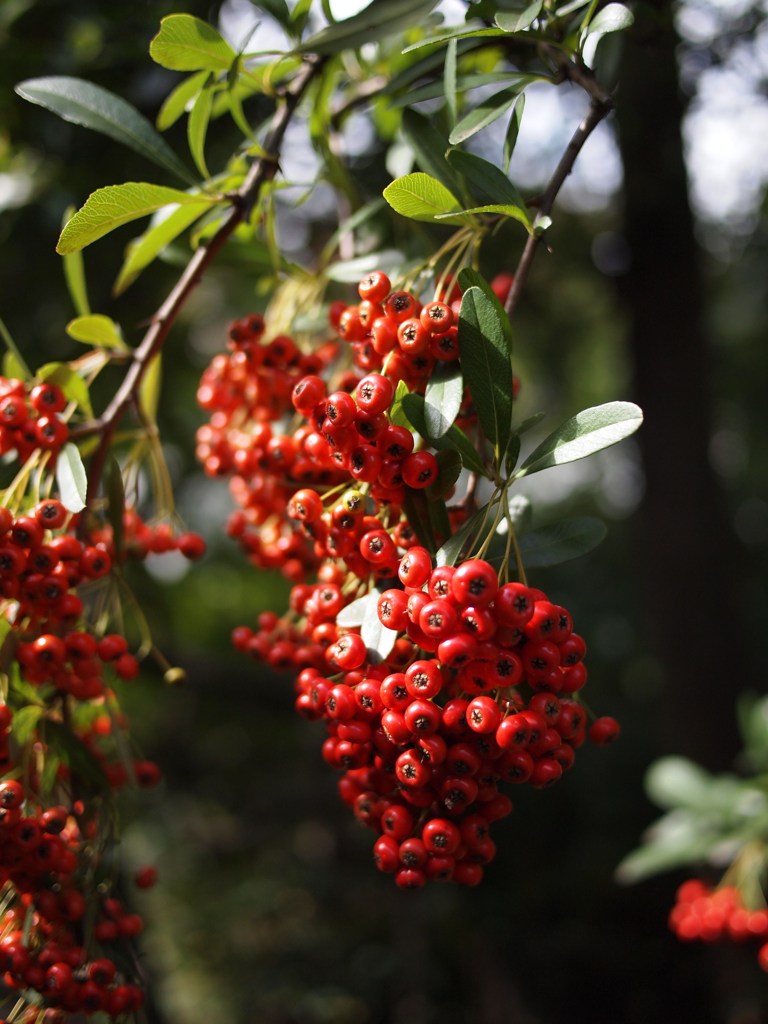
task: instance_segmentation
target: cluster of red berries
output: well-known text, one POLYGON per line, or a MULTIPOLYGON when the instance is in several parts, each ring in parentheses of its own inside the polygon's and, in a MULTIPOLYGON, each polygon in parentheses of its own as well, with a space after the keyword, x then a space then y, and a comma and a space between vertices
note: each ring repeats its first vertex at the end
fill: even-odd
MULTIPOLYGON (((40 995, 33 1019, 64 1020, 71 1014, 102 1012, 116 1018, 139 1009, 143 998, 139 983, 117 966, 124 960, 118 946, 134 938, 143 922, 110 894, 102 866, 113 828, 102 795, 130 783, 149 788, 161 780, 154 761, 125 758, 127 721, 119 709, 113 685, 136 678, 140 663, 123 634, 92 629, 89 624, 92 604, 98 613, 101 584, 115 562, 173 550, 195 559, 204 553, 204 541, 195 533, 177 533, 165 523, 150 527, 132 508, 124 512, 119 548, 110 525, 96 525, 88 531, 81 515, 71 515, 57 498, 51 496, 14 516, 8 508, 0 508, 0 613, 12 641, 3 644, 3 671, 10 679, 8 702, 0 704, 0 890, 6 911, 0 926, 0 971, 5 986, 22 994, 33 990, 40 995), (37 693, 32 708, 27 708, 30 684, 37 693), (86 915, 91 939, 83 939, 86 915), (24 727, 13 729, 15 717, 24 727)), ((143 873, 141 885, 151 884, 151 874, 143 873)))
MULTIPOLYGON (((93 895, 90 907, 80 879, 85 867, 87 845, 97 840, 97 821, 85 818, 81 803, 71 809, 61 804, 42 808, 16 779, 0 781, 0 881, 5 898, 12 894, 15 900, 3 916, 0 943, 0 969, 4 986, 15 991, 35 990, 47 1006, 71 1013, 105 1012, 114 1018, 139 1008, 143 1002, 142 991, 119 971, 114 959, 104 955, 93 958, 82 944, 82 929, 86 913, 93 917, 93 938, 102 945, 136 936, 144 927, 140 915, 127 911, 118 899, 93 895)), ((6 706, 0 706, 0 713, 10 714, 6 706)))
POLYGON ((700 940, 706 942, 725 940, 740 942, 754 939, 760 943, 757 958, 762 969, 768 972, 768 910, 765 906, 758 909, 750 909, 744 905, 740 891, 736 886, 723 885, 714 889, 698 879, 689 879, 677 889, 675 904, 670 913, 669 920, 670 926, 678 939, 685 941, 700 940))
MULTIPOLYGON (((254 564, 280 566, 293 584, 287 614, 261 613, 256 629, 241 625, 232 632, 235 648, 296 675, 296 710, 308 719, 325 721, 324 759, 343 772, 339 791, 359 819, 375 831, 375 862, 401 886, 418 886, 433 878, 476 885, 495 850, 488 829, 513 808, 505 784, 549 786, 573 765, 577 748, 588 738, 602 746, 619 734, 616 720, 605 717, 589 724, 578 694, 586 682, 585 641, 574 632, 570 614, 540 591, 513 580, 479 557, 437 567, 407 514, 417 494, 432 485, 440 495, 440 464, 434 451, 392 412, 398 381, 423 392, 438 360, 458 360, 458 287, 448 298, 422 304, 410 292, 393 290, 387 275, 376 271, 359 284, 360 303, 332 305, 330 319, 342 340, 351 343, 354 372, 344 366, 345 346, 325 341, 312 364, 288 338, 264 343, 261 317, 237 322, 230 332, 230 354, 216 357, 201 381, 200 398, 211 419, 198 433, 198 454, 209 474, 230 474, 238 510, 228 524, 254 564), (278 364, 272 346, 291 356, 278 364)), ((442 522, 455 531, 469 514, 465 502, 446 509, 442 522)), ((471 439, 476 428, 470 396, 464 395, 462 423, 471 439)), ((496 281, 498 297, 505 297, 511 281, 496 281)), ((432 528, 435 547, 447 539, 432 528)))
POLYGON ((60 414, 66 409, 67 400, 61 388, 53 382, 33 384, 16 379, 0 376, 0 455, 15 451, 20 461, 24 462, 36 450, 58 452, 70 436, 68 426, 60 414))

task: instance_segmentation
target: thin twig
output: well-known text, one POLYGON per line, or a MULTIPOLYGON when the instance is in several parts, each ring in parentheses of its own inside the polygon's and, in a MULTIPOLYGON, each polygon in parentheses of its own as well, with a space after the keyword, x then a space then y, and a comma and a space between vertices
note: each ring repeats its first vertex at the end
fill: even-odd
MULTIPOLYGON (((573 135, 538 203, 539 216, 546 216, 551 212, 556 198, 586 141, 600 122, 610 113, 614 105, 613 97, 602 88, 588 69, 572 61, 561 62, 561 69, 565 77, 585 90, 591 98, 589 110, 573 135)), ((511 317, 519 302, 535 255, 544 232, 529 236, 514 274, 514 280, 505 304, 505 312, 511 317)))
POLYGON ((134 399, 149 364, 161 349, 178 315, 216 256, 239 225, 247 220, 264 185, 273 179, 277 171, 279 150, 291 119, 307 87, 321 65, 319 58, 310 58, 284 93, 283 102, 276 111, 264 144, 265 154, 253 162, 241 186, 233 196, 233 207, 226 219, 208 242, 198 247, 173 289, 153 317, 141 343, 134 351, 132 361, 120 386, 100 417, 73 430, 71 436, 76 439, 97 433, 101 435, 98 447, 91 460, 89 474, 89 491, 92 496, 97 492, 114 432, 128 407, 134 399))

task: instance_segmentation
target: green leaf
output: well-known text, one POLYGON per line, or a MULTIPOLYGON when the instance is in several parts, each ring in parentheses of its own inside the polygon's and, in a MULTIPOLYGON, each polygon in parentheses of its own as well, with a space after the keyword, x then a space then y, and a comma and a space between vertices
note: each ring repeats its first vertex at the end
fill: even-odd
POLYGON ((186 78, 167 96, 160 109, 156 121, 157 128, 162 131, 167 130, 181 117, 187 107, 202 88, 208 76, 208 71, 200 71, 186 78))
POLYGON ((414 154, 418 165, 431 176, 437 179, 451 191, 456 193, 461 187, 460 180, 446 159, 446 153, 449 148, 448 142, 434 125, 432 121, 420 113, 408 108, 403 112, 402 131, 408 145, 414 154))
POLYGON ((473 286, 463 293, 459 319, 459 343, 461 363, 465 381, 470 391, 481 426, 486 437, 495 448, 498 458, 507 449, 511 431, 512 407, 512 380, 511 347, 508 333, 493 304, 479 287, 473 286))
POLYGON ((12 721, 11 732, 18 746, 24 746, 34 737, 38 723, 45 711, 45 706, 34 704, 36 705, 26 705, 15 712, 12 721))
POLYGON ((514 105, 505 136, 503 151, 503 170, 506 175, 508 173, 514 149, 516 144, 525 107, 525 95, 521 93, 514 105))
POLYGON ((214 95, 213 89, 215 77, 211 74, 202 90, 198 94, 194 101, 187 123, 187 135, 190 152, 197 168, 205 179, 210 176, 205 159, 204 150, 207 131, 210 119, 214 95))
POLYGON ((509 205, 519 208, 526 215, 526 222, 531 223, 522 194, 496 165, 476 155, 455 148, 448 155, 448 159, 453 167, 462 175, 482 198, 490 200, 491 204, 505 206, 509 205))
POLYGON ((329 26, 305 40, 296 48, 296 52, 331 55, 362 46, 401 32, 404 24, 416 24, 428 14, 436 4, 437 0, 375 0, 354 16, 329 26))
POLYGON ((114 295, 122 294, 147 266, 172 242, 185 230, 201 217, 206 208, 196 205, 187 205, 168 208, 172 211, 166 216, 154 222, 143 235, 129 244, 126 257, 113 288, 114 295))
POLYGON ((198 18, 188 14, 171 14, 161 20, 160 30, 150 43, 149 53, 154 61, 164 67, 179 71, 227 71, 237 55, 214 27, 198 18))
POLYGON ((293 35, 300 36, 306 26, 307 21, 311 10, 312 0, 297 0, 291 15, 289 30, 293 35))
POLYGON ((397 631, 388 628, 380 622, 377 611, 379 591, 374 591, 368 596, 376 600, 370 600, 365 608, 360 634, 366 645, 368 658, 371 663, 377 664, 386 659, 392 650, 398 635, 397 631))
POLYGON ((526 30, 539 15, 543 6, 543 0, 535 0, 523 10, 519 12, 498 12, 495 19, 497 26, 507 32, 513 33, 526 30))
POLYGON ((605 537, 607 530, 604 523, 597 518, 585 516, 566 519, 554 524, 525 533, 518 540, 523 563, 528 568, 536 568, 554 566, 582 556, 597 547, 605 537))
POLYGON ((2 373, 6 378, 24 380, 29 379, 32 375, 18 360, 14 352, 6 351, 3 356, 2 363, 2 373))
POLYGON ((430 505, 423 491, 407 488, 405 498, 402 504, 403 511, 419 542, 423 546, 431 553, 435 552, 438 546, 433 530, 432 520, 430 516, 430 505))
POLYGON ((485 99, 459 121, 450 134, 449 141, 452 145, 457 145, 463 142, 491 124, 506 113, 516 102, 523 87, 523 83, 504 89, 485 99))
POLYGON ((617 881, 623 884, 632 884, 659 873, 702 861, 706 861, 717 838, 704 822, 682 812, 673 812, 660 820, 654 827, 647 843, 624 858, 616 870, 617 881))
POLYGON ((73 319, 65 326, 66 333, 73 339, 92 346, 110 348, 128 349, 128 347, 123 339, 119 325, 107 316, 99 314, 92 314, 73 319))
POLYGON ((564 423, 553 432, 526 458, 516 476, 521 477, 554 466, 578 460, 612 445, 629 436, 637 430, 642 422, 643 416, 638 406, 627 402, 613 402, 582 411, 564 423))
POLYGON ((87 479, 79 451, 73 443, 67 441, 59 454, 56 465, 56 477, 61 501, 67 510, 73 513, 80 512, 86 506, 87 488, 87 479))
POLYGON ((457 117, 457 40, 449 40, 446 50, 444 77, 443 85, 450 127, 456 123, 457 117))
MULTIPOLYGON (((80 251, 66 254, 62 257, 64 274, 69 294, 76 312, 79 316, 86 316, 91 312, 87 292, 83 259, 80 251)), ((66 209, 62 223, 62 229, 73 215, 76 209, 72 206, 66 209)))
POLYGON ((56 383, 62 390, 67 399, 76 403, 91 418, 93 413, 88 386, 83 378, 65 363, 55 362, 46 364, 38 369, 36 376, 39 380, 56 383))
MULTIPOLYGON (((258 0, 257 6, 265 11, 269 14, 281 25, 286 29, 290 23, 291 13, 285 0, 258 0)), ((255 4, 256 0, 252 0, 255 4)))
POLYGON ((402 380, 398 382, 393 400, 389 412, 389 417, 392 424, 398 426, 403 426, 410 429, 412 425, 408 418, 403 407, 403 399, 410 393, 407 386, 402 380))
POLYGON ((633 13, 624 5, 620 3, 609 3, 598 12, 586 28, 586 35, 593 37, 600 36, 622 30, 631 26, 634 21, 633 13))
POLYGON ((99 132, 127 146, 172 174, 190 183, 194 181, 189 171, 148 120, 126 101, 107 90, 81 79, 65 76, 52 76, 23 81, 16 86, 16 92, 24 98, 54 112, 64 119, 99 132))
POLYGON ((0 337, 7 350, 7 354, 4 363, 4 369, 7 364, 10 368, 11 363, 15 364, 13 371, 4 375, 11 376, 24 380, 31 378, 32 374, 25 361, 9 330, 0 317, 0 337))
MULTIPOLYGON (((437 214, 448 214, 461 208, 456 198, 440 181, 428 174, 421 172, 414 172, 394 180, 383 190, 383 195, 388 204, 398 213, 411 219, 434 222, 437 214)), ((446 221, 450 223, 460 223, 467 218, 446 216, 446 221)))
POLYGON ((645 788, 649 797, 656 805, 665 809, 680 807, 706 807, 708 802, 714 780, 712 775, 690 760, 681 756, 668 756, 655 761, 646 773, 645 788))
POLYGON ((438 438, 447 433, 457 416, 463 399, 464 385, 460 366, 455 362, 437 363, 426 388, 424 399, 425 422, 430 438, 438 438))
POLYGON ((448 495, 459 477, 463 468, 462 460, 458 451, 445 449, 436 453, 439 469, 438 478, 426 488, 427 498, 431 501, 442 500, 448 495))
MULTIPOLYGON (((459 272, 458 279, 462 292, 472 287, 480 288, 484 295, 495 309, 505 335, 506 346, 511 355, 512 349, 512 337, 511 324, 502 304, 496 295, 488 281, 477 271, 470 267, 466 267, 459 272)), ((522 433, 522 428, 518 428, 518 432, 522 433)))
POLYGON ((403 49, 402 53, 406 54, 428 46, 437 46, 454 39, 458 40, 480 38, 500 38, 508 34, 498 28, 488 28, 486 29, 479 29, 452 31, 441 34, 429 36, 403 49))
MULTIPOLYGON (((531 230, 531 222, 528 214, 525 208, 511 205, 493 204, 480 206, 463 209, 459 212, 465 215, 473 215, 481 213, 489 213, 511 218, 516 220, 531 230)), ((439 214, 435 219, 439 221, 447 219, 439 214)))
POLYGON ((123 557, 124 549, 124 528, 125 494, 123 476, 117 459, 110 454, 106 466, 105 479, 108 502, 107 511, 107 517, 113 532, 112 542, 119 560, 123 557))
POLYGON ((158 353, 148 364, 141 381, 139 392, 139 398, 142 410, 150 422, 155 423, 159 402, 162 378, 162 354, 158 353))
POLYGON ((410 393, 403 396, 401 405, 408 422, 421 436, 429 440, 432 447, 438 450, 456 450, 460 455, 463 463, 466 468, 485 477, 489 476, 488 471, 479 454, 464 432, 454 424, 450 428, 443 436, 436 438, 430 438, 425 416, 425 402, 422 396, 410 393))
POLYGON ((454 565, 482 525, 486 518, 489 506, 486 505, 473 514, 436 552, 435 559, 437 566, 448 565, 454 565))
POLYGON ((216 198, 203 195, 199 193, 191 194, 162 186, 138 182, 129 182, 123 184, 104 187, 91 194, 85 204, 68 222, 62 232, 57 247, 57 252, 63 254, 79 250, 124 224, 148 215, 165 206, 176 204, 195 204, 204 208, 220 201, 216 198))

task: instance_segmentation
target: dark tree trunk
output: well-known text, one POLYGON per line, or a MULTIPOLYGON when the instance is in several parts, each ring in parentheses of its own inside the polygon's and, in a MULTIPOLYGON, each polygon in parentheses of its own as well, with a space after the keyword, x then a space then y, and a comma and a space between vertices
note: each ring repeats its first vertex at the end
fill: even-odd
POLYGON ((671 5, 665 0, 642 4, 635 27, 626 40, 618 100, 618 118, 625 179, 625 233, 631 252, 631 268, 621 285, 630 313, 636 396, 647 417, 639 435, 648 489, 643 505, 647 600, 651 602, 656 631, 655 645, 662 661, 666 682, 661 710, 669 722, 665 740, 671 748, 718 769, 729 765, 738 747, 734 713, 735 696, 748 678, 745 657, 738 636, 739 615, 732 536, 708 456, 712 414, 709 386, 710 366, 700 261, 688 199, 681 134, 684 103, 678 84, 671 5))

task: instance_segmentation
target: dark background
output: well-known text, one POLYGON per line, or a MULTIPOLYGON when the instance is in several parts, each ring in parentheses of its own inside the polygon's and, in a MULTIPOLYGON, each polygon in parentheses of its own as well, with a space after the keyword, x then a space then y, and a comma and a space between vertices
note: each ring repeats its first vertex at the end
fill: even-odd
MULTIPOLYGON (((372 867, 369 836, 338 802, 332 771, 320 759, 321 730, 294 717, 290 680, 273 678, 229 650, 229 630, 267 607, 282 609, 288 589, 280 577, 249 572, 223 533, 227 489, 204 480, 194 466, 195 385, 230 320, 259 306, 254 275, 221 262, 188 307, 166 346, 161 422, 183 515, 209 538, 210 555, 186 577, 165 584, 142 569, 131 579, 162 650, 189 673, 186 686, 169 689, 150 673, 126 696, 138 743, 166 772, 163 787, 126 805, 125 864, 158 863, 162 883, 140 901, 148 921, 142 956, 152 982, 149 1018, 173 1024, 220 1020, 287 1024, 648 1022, 748 1023, 768 1019, 768 984, 751 950, 678 944, 665 925, 679 873, 622 888, 612 874, 657 813, 643 795, 643 771, 661 753, 682 752, 717 770, 730 766, 738 747, 733 710, 740 690, 763 691, 765 596, 765 329, 766 227, 761 217, 730 259, 701 250, 688 203, 679 127, 695 81, 680 87, 670 4, 641 4, 620 59, 617 126, 624 167, 623 195, 589 216, 556 212, 551 254, 540 255, 514 326, 526 412, 547 408, 549 425, 587 405, 620 398, 639 402, 647 417, 641 433, 579 480, 572 494, 543 503, 541 522, 567 514, 600 514, 609 522, 608 540, 588 558, 536 574, 533 582, 569 608, 589 645, 590 704, 624 725, 619 745, 580 753, 577 769, 551 791, 515 793, 516 812, 494 828, 499 853, 478 890, 439 886, 404 894, 372 867), (620 240, 622 259, 612 267, 592 258, 594 238, 620 240), (712 441, 726 429, 739 440, 739 459, 711 459, 712 441), (640 504, 611 499, 625 480, 643 485, 640 504)), ((0 210, 0 314, 32 365, 79 354, 62 327, 73 314, 54 247, 64 210, 104 183, 164 179, 137 156, 16 97, 13 84, 42 74, 72 74, 103 84, 153 117, 174 79, 145 56, 162 14, 184 10, 215 21, 218 4, 7 0, 0 7, 0 173, 21 173, 33 183, 26 201, 0 210)), ((85 251, 92 306, 120 321, 131 341, 174 282, 179 268, 158 263, 117 301, 109 295, 129 229, 85 251)), ((486 273, 507 269, 517 235, 486 253, 486 273)), ((759 16, 751 10, 733 26, 734 39, 750 38, 759 16)), ((221 124, 212 130, 211 164, 233 138, 221 124)), ((183 128, 176 126, 170 140, 184 154, 183 128)), ((723 60, 721 52, 701 52, 701 61, 723 60)), ((382 153, 372 151, 369 170, 381 166, 382 153)))

